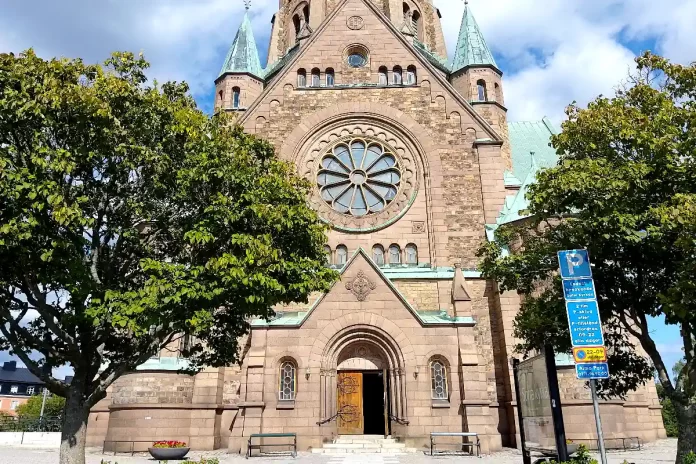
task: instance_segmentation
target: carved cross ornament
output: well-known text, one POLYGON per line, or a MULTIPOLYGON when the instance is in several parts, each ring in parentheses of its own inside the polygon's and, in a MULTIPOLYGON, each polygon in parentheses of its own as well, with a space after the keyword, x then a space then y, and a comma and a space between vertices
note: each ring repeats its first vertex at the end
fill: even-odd
POLYGON ((351 291, 356 297, 358 301, 365 301, 370 292, 376 288, 376 284, 370 280, 366 277, 363 271, 359 271, 355 278, 351 281, 346 283, 346 288, 351 291))

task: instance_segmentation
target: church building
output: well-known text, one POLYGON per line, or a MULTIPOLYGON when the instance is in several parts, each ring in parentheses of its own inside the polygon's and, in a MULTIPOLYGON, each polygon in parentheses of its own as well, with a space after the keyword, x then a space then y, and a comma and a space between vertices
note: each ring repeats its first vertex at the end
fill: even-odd
MULTIPOLYGON (((448 59, 441 23, 442 13, 430 0, 281 0, 272 21, 267 65, 262 68, 249 17, 245 15, 215 83, 215 112, 231 112, 247 132, 270 141, 280 158, 288 161, 315 186, 309 202, 329 227, 326 263, 340 271, 340 278, 327 293, 313 295, 308 303, 276 308, 274 320, 254 320, 239 365, 205 370, 192 376, 176 372, 187 364, 175 350, 166 350, 117 382, 90 416, 88 444, 112 450, 146 449, 153 440, 183 440, 195 449, 245 452, 250 434, 296 432, 299 451, 321 450, 342 435, 389 436, 409 449, 429 446, 430 432, 476 432, 485 454, 518 445, 519 437, 511 358, 516 357, 513 321, 521 303, 517 293, 500 293, 495 283, 481 278, 476 250, 502 224, 524 220, 525 194, 539 169, 556 164, 557 157, 548 140, 557 131, 549 120, 509 122, 502 74, 467 4, 452 61, 448 59)), ((601 403, 606 438, 638 437, 643 442, 665 437, 655 385, 649 384, 624 398, 601 403)), ((560 355, 557 362, 568 439, 581 441, 596 438, 589 390, 575 376, 572 360, 560 355)))

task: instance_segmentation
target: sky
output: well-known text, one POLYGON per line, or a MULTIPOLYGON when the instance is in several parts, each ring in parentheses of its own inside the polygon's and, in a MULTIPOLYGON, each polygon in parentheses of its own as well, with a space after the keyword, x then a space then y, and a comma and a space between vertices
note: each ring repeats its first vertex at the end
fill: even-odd
MULTIPOLYGON (((564 108, 574 100, 583 106, 600 94, 610 94, 626 77, 637 54, 649 49, 685 65, 696 60, 696 0, 470 0, 470 6, 504 75, 503 87, 510 120, 539 120, 546 115, 558 126, 564 120, 564 108)), ((32 46, 41 57, 80 57, 89 62, 104 61, 113 50, 143 52, 152 65, 149 75, 160 81, 186 80, 201 109, 211 111, 215 80, 244 13, 244 0, 0 0, 0 52, 19 52, 32 46)), ((252 0, 250 16, 263 64, 269 40, 271 18, 278 6, 278 0, 252 0)), ((443 29, 450 53, 454 50, 464 5, 462 0, 432 0, 442 13, 443 29)), ((655 320, 655 336, 670 366, 682 356, 678 332, 655 320)))

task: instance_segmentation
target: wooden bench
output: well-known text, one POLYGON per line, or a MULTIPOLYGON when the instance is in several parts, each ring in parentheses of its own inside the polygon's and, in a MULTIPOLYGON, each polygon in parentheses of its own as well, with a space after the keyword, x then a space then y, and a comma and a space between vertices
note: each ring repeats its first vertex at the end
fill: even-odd
POLYGON ((293 438, 292 448, 293 447, 292 457, 297 457, 297 438, 296 433, 261 433, 259 434, 253 434, 249 436, 248 445, 246 456, 247 459, 252 456, 252 450, 257 448, 260 452, 259 455, 262 455, 261 450, 262 447, 270 447, 274 446, 281 447, 279 446, 286 447, 291 445, 289 444, 278 443, 264 444, 260 444, 254 445, 252 442, 255 438, 260 440, 266 438, 293 438))
POLYGON ((430 432, 430 445, 431 456, 435 455, 434 454, 435 446, 435 437, 462 437, 475 438, 475 442, 470 442, 458 444, 458 446, 467 447, 471 448, 470 454, 474 455, 474 448, 476 451, 476 456, 481 457, 481 446, 479 437, 477 433, 473 432, 430 432))

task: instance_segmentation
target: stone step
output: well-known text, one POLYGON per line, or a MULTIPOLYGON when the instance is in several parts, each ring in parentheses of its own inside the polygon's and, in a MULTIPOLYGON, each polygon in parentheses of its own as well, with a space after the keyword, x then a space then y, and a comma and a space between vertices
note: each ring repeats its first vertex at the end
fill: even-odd
POLYGON ((380 449, 383 445, 376 443, 327 443, 322 446, 326 449, 343 449, 341 448, 348 449, 380 449))
POLYGON ((334 443, 357 444, 373 444, 371 443, 380 444, 391 444, 398 442, 394 439, 388 438, 390 439, 360 439, 340 438, 334 439, 334 443))
MULTIPOLYGON (((312 450, 312 454, 337 455, 362 454, 373 454, 396 455, 405 455, 404 449, 383 449, 349 448, 317 448, 312 450)), ((409 449, 409 452, 416 452, 413 450, 409 449)))

